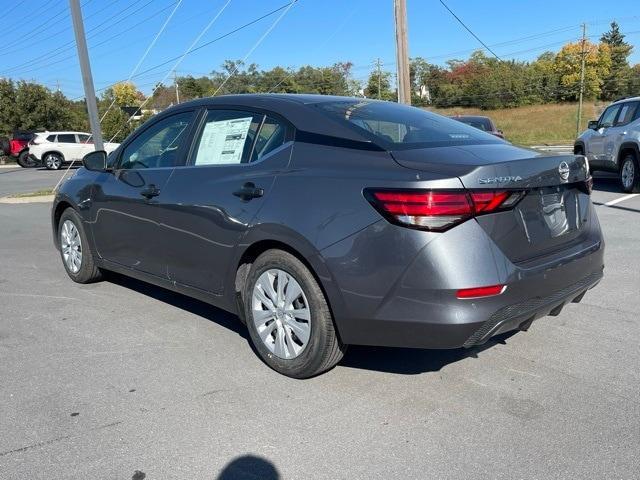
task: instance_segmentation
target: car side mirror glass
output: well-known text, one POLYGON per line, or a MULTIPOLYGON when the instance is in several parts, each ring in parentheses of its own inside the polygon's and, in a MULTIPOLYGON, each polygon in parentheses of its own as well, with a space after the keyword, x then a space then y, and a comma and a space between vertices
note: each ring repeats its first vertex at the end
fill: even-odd
POLYGON ((106 171, 107 167, 107 155, 106 151, 102 150, 96 150, 98 151, 91 152, 84 156, 82 161, 84 166, 87 170, 94 171, 106 171))
POLYGON ((598 128, 598 121, 596 120, 592 120, 588 122, 588 129, 597 130, 598 128))

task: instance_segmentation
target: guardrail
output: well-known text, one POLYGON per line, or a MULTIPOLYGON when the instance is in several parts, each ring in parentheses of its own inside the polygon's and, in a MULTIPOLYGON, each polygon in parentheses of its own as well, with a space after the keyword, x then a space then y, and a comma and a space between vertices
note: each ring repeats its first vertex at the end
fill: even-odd
POLYGON ((534 146, 531 146, 531 148, 542 151, 545 151, 555 153, 563 153, 568 154, 573 153, 573 145, 538 145, 534 146))

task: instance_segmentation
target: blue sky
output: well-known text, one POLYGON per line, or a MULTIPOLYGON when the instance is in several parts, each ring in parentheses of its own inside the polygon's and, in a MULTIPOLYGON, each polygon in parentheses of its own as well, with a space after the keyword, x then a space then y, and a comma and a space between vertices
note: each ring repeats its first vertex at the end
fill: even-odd
MULTIPOLYGON (((339 61, 354 62, 353 76, 359 79, 365 79, 374 61, 378 56, 389 70, 394 72, 394 33, 392 0, 298 0, 247 60, 265 68, 274 66, 327 65, 339 61)), ((630 43, 636 46, 631 59, 632 63, 640 63, 640 13, 634 16, 638 0, 597 1, 591 0, 534 1, 500 0, 446 0, 447 4, 473 31, 501 57, 530 60, 546 50, 556 50, 565 42, 580 38, 580 22, 587 22, 588 35, 596 41, 612 19, 617 20, 630 43)), ((13 19, 18 11, 25 14, 23 21, 5 28, 0 46, 0 77, 21 78, 38 81, 52 88, 58 85, 70 97, 82 96, 81 78, 77 61, 67 0, 0 0, 1 12, 14 7, 13 19)), ((98 90, 116 81, 126 79, 176 5, 177 0, 82 0, 95 85, 98 90)), ((434 63, 441 63, 451 58, 464 58, 481 46, 444 8, 437 0, 407 0, 409 24, 409 48, 411 56, 421 56, 434 63)), ((142 72, 184 52, 228 0, 183 0, 164 32, 137 71, 142 72)), ((249 27, 188 55, 177 69, 179 75, 203 75, 218 67, 226 59, 242 59, 278 17, 277 13, 249 27)), ((233 0, 196 46, 222 35, 286 3, 289 0, 233 0)), ((134 82, 146 93, 167 74, 175 62, 135 77, 134 82)))

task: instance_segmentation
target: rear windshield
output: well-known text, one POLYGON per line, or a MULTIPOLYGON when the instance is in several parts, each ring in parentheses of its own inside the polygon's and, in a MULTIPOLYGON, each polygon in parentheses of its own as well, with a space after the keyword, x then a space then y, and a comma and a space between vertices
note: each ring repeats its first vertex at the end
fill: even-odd
POLYGON ((365 100, 358 100, 331 101, 314 104, 316 107, 332 118, 353 129, 389 150, 395 150, 430 147, 496 143, 502 143, 496 137, 452 119, 420 109, 390 102, 365 100))

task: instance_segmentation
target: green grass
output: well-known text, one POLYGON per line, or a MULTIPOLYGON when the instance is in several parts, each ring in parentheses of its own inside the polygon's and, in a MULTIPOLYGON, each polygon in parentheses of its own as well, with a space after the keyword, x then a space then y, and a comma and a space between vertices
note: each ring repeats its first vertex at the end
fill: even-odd
POLYGON ((33 192, 19 193, 12 195, 9 196, 12 198, 22 198, 35 197, 53 195, 54 193, 52 189, 44 189, 36 191, 33 192))
MULTIPOLYGON (((458 107, 442 109, 428 108, 428 110, 444 115, 482 115, 491 117, 497 125, 499 129, 503 130, 507 139, 515 144, 528 145, 563 145, 572 144, 576 136, 576 124, 578 107, 578 103, 566 103, 562 104, 548 104, 496 110, 482 110, 475 108, 458 107)), ((581 131, 585 130, 588 121, 597 118, 606 105, 589 102, 584 102, 583 107, 581 131)))

